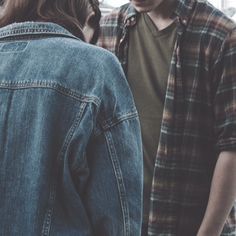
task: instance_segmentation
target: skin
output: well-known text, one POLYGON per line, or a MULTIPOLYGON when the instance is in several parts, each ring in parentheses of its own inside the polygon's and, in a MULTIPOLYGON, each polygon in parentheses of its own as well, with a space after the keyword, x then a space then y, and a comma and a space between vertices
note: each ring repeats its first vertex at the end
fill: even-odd
POLYGON ((172 13, 175 8, 176 1, 174 0, 130 0, 130 2, 138 12, 147 12, 147 13, 154 23, 159 30, 162 30, 169 26, 172 22, 173 24, 174 19, 171 19, 170 17, 172 13))
POLYGON ((221 152, 217 161, 215 169, 211 186, 209 199, 207 209, 203 220, 197 236, 220 236, 225 222, 228 215, 233 205, 236 198, 236 152, 221 152))
POLYGON ((89 21, 95 14, 94 12, 91 12, 88 16, 86 20, 85 26, 83 28, 83 32, 85 40, 85 42, 90 43, 92 39, 95 32, 95 29, 94 28, 90 26, 89 21))
POLYGON ((167 0, 130 0, 130 2, 138 12, 148 12, 153 11, 158 8, 161 4, 165 2, 167 0))
MULTIPOLYGON (((229 152, 225 151, 220 153, 215 169, 211 185, 210 194, 207 208, 201 225, 198 232, 197 236, 220 236, 224 225, 228 215, 233 205, 236 198, 236 152, 229 152)), ((146 12, 159 30, 164 29, 170 25, 173 21, 170 17, 175 8, 176 0, 130 0, 130 2, 138 12, 146 12)))
POLYGON ((89 5, 88 10, 88 16, 87 16, 85 24, 83 28, 83 32, 85 40, 85 42, 90 43, 92 39, 95 32, 95 29, 92 27, 91 26, 89 23, 89 22, 92 18, 93 17, 95 16, 95 13, 91 5, 90 7, 89 5))

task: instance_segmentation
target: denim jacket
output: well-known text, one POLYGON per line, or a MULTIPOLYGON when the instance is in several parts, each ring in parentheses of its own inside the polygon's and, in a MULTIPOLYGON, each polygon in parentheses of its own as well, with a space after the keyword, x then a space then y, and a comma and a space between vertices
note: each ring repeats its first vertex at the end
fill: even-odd
POLYGON ((140 236, 142 200, 142 156, 140 130, 137 114, 133 99, 121 68, 114 56, 103 49, 84 43, 57 24, 49 23, 24 22, 10 25, 0 29, 0 236, 66 235, 87 236, 140 236))

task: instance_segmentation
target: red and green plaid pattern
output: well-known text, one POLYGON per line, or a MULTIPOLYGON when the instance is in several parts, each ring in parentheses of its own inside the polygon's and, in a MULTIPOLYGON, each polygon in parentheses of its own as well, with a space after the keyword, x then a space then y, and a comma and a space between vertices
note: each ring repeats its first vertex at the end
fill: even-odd
MULTIPOLYGON (((222 13, 204 0, 177 0, 177 7, 173 15, 176 19, 178 24, 178 35, 172 59, 168 82, 159 144, 157 152, 151 199, 151 205, 148 232, 149 236, 155 235, 166 236, 195 236, 204 214, 208 199, 211 181, 218 155, 222 151, 236 150, 236 25, 222 13)), ((117 55, 125 71, 127 70, 128 52, 128 31, 136 22, 137 13, 130 4, 126 4, 102 19, 100 37, 98 45, 109 50, 117 55)), ((222 236, 236 236, 236 208, 233 208, 225 224, 222 236)))

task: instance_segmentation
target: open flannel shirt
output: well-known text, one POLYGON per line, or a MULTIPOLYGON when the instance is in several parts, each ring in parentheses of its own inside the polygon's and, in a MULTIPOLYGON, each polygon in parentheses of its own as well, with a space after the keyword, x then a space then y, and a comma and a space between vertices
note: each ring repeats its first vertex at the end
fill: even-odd
MULTIPOLYGON (((182 236, 195 236, 203 218, 207 205, 212 177, 218 155, 222 151, 236 150, 236 25, 222 13, 207 2, 202 0, 177 0, 177 7, 173 15, 177 22, 177 38, 173 54, 168 80, 159 145, 157 151, 151 196, 151 205, 148 231, 149 235, 182 236)), ((127 72, 128 52, 128 41, 129 29, 135 25, 138 14, 130 4, 126 4, 102 19, 100 37, 98 45, 109 50, 117 55, 126 73, 127 72)), ((234 206, 226 222, 221 236, 236 236, 236 212, 234 206)))

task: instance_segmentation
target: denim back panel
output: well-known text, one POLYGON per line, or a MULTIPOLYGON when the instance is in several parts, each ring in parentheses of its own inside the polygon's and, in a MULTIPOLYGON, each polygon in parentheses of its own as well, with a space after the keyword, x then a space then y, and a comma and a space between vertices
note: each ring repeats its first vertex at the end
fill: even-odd
MULTIPOLYGON (((1 64, 0 69, 0 148, 0 179, 1 193, 0 195, 1 223, 0 235, 35 235, 41 233, 47 235, 51 226, 54 205, 55 205, 58 180, 62 181, 68 173, 63 173, 63 164, 69 156, 67 152, 74 132, 87 132, 84 133, 83 142, 86 142, 86 138, 91 134, 91 122, 83 122, 83 127, 78 131, 78 128, 82 118, 86 112, 86 107, 91 107, 91 103, 98 104, 99 102, 96 98, 83 95, 72 89, 66 80, 73 77, 69 74, 74 72, 65 71, 63 76, 60 68, 57 72, 57 65, 61 63, 59 55, 53 56, 57 58, 50 58, 50 52, 46 52, 49 56, 46 57, 40 49, 40 41, 38 42, 38 47, 34 47, 37 40, 32 41, 28 40, 22 40, 14 41, 11 40, 0 43, 0 56, 1 64), (48 61, 43 61, 45 57, 48 61)), ((78 82, 83 83, 78 76, 78 82)), ((83 223, 83 219, 78 222, 83 223)))
POLYGON ((1 223, 5 222, 10 228, 0 228, 0 235, 23 235, 25 229, 19 226, 27 224, 32 231, 27 234, 33 235, 41 230, 37 227, 42 227, 45 217, 49 218, 50 211, 54 204, 56 188, 56 178, 62 178, 62 170, 59 168, 66 157, 65 152, 68 147, 70 140, 75 128, 79 123, 84 111, 85 104, 61 93, 54 89, 49 88, 47 89, 39 87, 33 88, 27 85, 27 88, 13 88, 12 85, 7 88, 0 84, 0 111, 0 146, 5 148, 0 148, 0 182, 1 190, 0 199, 1 209, 1 223), (21 228, 22 232, 17 231, 21 228))
POLYGON ((13 29, 8 36, 8 30, 0 29, 0 187, 0 235, 79 235, 91 235, 93 229, 104 234, 115 236, 136 236, 140 230, 141 217, 142 166, 140 129, 134 104, 130 91, 120 66, 114 56, 104 50, 84 43, 66 34, 44 35, 47 30, 41 34, 30 34, 24 35, 29 29, 24 24, 18 29, 13 29), (127 189, 135 183, 134 187, 127 189))

